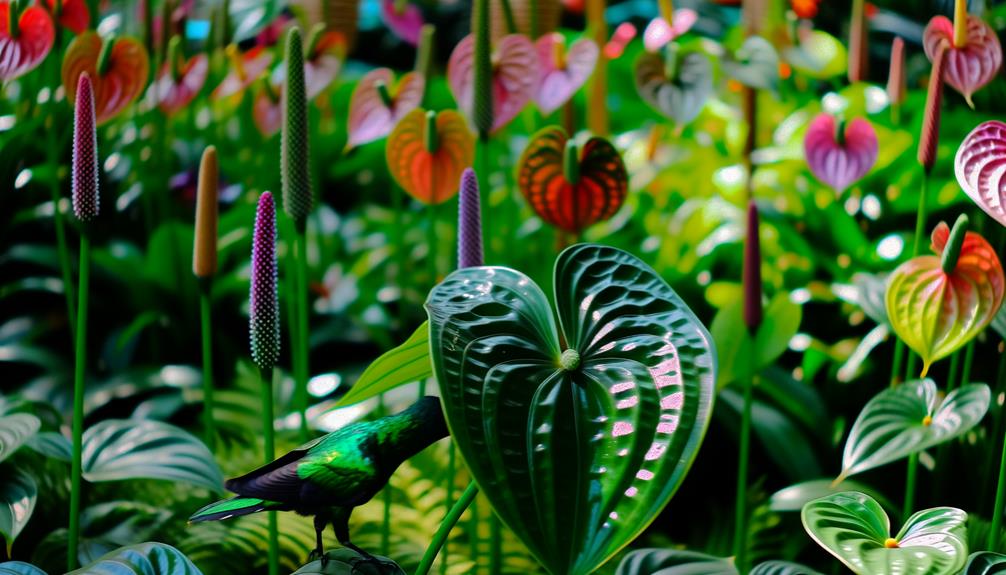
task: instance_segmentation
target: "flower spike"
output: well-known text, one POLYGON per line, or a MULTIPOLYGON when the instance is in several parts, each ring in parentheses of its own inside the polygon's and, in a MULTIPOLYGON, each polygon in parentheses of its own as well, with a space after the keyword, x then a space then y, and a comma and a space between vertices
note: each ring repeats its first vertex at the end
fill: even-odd
POLYGON ((273 368, 277 361, 280 349, 280 325, 277 283, 278 279, 278 267, 276 255, 276 244, 277 238, 275 205, 272 194, 266 191, 259 198, 256 215, 253 240, 250 299, 250 334, 252 359, 263 371, 273 368))
POLYGON ((99 214, 99 170, 97 152, 97 140, 94 96, 90 76, 86 72, 79 77, 75 98, 75 108, 72 162, 72 205, 75 216, 84 223, 93 219, 99 214))
POLYGON ((459 202, 458 249, 458 267, 462 268, 480 266, 484 264, 479 190, 476 172, 470 168, 466 168, 462 174, 461 178, 459 202))
POLYGON ((304 70, 303 48, 299 29, 294 28, 289 31, 286 42, 286 88, 283 96, 285 100, 283 112, 284 117, 281 146, 281 166, 283 207, 288 216, 293 219, 298 228, 302 230, 312 207, 313 200, 310 179, 307 105, 304 70))

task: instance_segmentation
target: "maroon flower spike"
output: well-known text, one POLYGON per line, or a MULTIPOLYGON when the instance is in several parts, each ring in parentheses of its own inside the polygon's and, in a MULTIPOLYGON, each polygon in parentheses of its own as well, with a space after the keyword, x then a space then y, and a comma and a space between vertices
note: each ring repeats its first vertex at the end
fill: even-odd
POLYGON ((276 252, 276 216, 275 205, 272 194, 267 191, 260 196, 258 203, 254 229, 252 259, 250 298, 250 337, 252 358, 259 368, 265 370, 273 368, 277 361, 280 348, 280 327, 277 285, 278 271, 276 252))
POLYGON ((888 97, 892 105, 900 105, 904 101, 907 90, 905 67, 904 40, 899 37, 895 37, 892 43, 889 74, 887 86, 887 91, 888 97))
POLYGON ((929 81, 927 97, 917 155, 917 159, 927 173, 931 171, 936 158, 939 136, 943 86, 943 75, 949 43, 945 41, 938 47, 933 59, 933 64, 929 81))
POLYGON ((761 324, 763 319, 762 296, 761 260, 759 230, 759 217, 756 203, 751 199, 748 206, 747 221, 747 235, 744 247, 743 274, 742 278, 744 297, 744 321, 750 333, 754 333, 761 324))
POLYGON ((79 220, 86 222, 96 217, 99 211, 97 143, 95 109, 92 85, 89 75, 85 73, 80 75, 76 92, 72 160, 72 205, 74 213, 79 220))
POLYGON ((478 183, 475 171, 468 167, 462 174, 461 179, 459 201, 458 250, 458 268, 481 266, 484 262, 480 210, 480 200, 478 183))

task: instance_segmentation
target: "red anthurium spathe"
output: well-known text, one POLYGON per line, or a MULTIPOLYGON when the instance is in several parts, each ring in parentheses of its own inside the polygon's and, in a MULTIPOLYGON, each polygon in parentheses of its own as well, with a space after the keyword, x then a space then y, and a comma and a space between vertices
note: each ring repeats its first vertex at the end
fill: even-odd
POLYGON ((396 84, 393 71, 386 68, 379 68, 367 73, 358 83, 353 92, 350 102, 348 128, 349 137, 347 147, 354 147, 388 136, 400 119, 420 105, 423 96, 425 80, 419 73, 411 72, 402 76, 396 84))
POLYGON ((962 237, 955 228, 956 241, 961 241, 959 255, 955 262, 946 256, 952 256, 953 244, 951 231, 946 223, 940 223, 932 233, 932 249, 936 255, 924 255, 908 260, 891 273, 887 281, 886 306, 891 325, 897 334, 910 348, 921 356, 924 364, 922 374, 923 378, 932 363, 951 354, 976 336, 991 322, 1002 304, 1006 282, 1002 266, 994 250, 984 238, 977 233, 967 232, 962 237))
POLYGON ((878 153, 878 141, 872 125, 866 119, 858 118, 846 124, 839 124, 833 116, 823 113, 815 118, 808 127, 804 142, 805 155, 808 166, 818 179, 832 188, 837 194, 841 194, 851 185, 867 174, 876 161, 878 153))
POLYGON ((923 39, 926 55, 932 61, 942 40, 946 40, 950 45, 948 49, 943 76, 944 81, 963 95, 969 104, 973 106, 971 99, 973 93, 989 82, 997 73, 1002 65, 1002 49, 995 31, 981 19, 973 15, 968 15, 966 29, 967 42, 960 46, 954 44, 954 23, 944 16, 934 16, 925 29, 923 39))
POLYGON ((688 32, 696 23, 698 16, 694 10, 688 9, 678 9, 673 12, 672 22, 668 23, 663 17, 654 18, 647 26, 643 35, 644 46, 648 51, 656 52, 670 42, 688 32))
POLYGON ((197 54, 187 61, 178 63, 173 68, 168 61, 163 66, 152 88, 159 108, 168 115, 174 114, 186 106, 198 95, 205 83, 209 67, 208 57, 204 54, 197 54))
POLYGON ((36 6, 27 7, 17 18, 12 18, 10 2, 0 2, 0 82, 5 82, 19 77, 37 67, 46 57, 53 45, 55 32, 51 19, 44 9, 36 6))
POLYGON ((255 82, 264 73, 268 70, 273 60, 273 54, 262 46, 258 46, 242 54, 238 50, 236 46, 230 45, 226 50, 230 65, 230 70, 227 75, 215 89, 212 94, 213 99, 222 99, 237 95, 241 93, 255 82))
POLYGON ((142 43, 135 39, 126 37, 104 40, 93 31, 88 31, 74 38, 65 52, 62 67, 62 80, 69 101, 73 101, 79 76, 85 72, 90 76, 94 91, 94 102, 98 124, 111 119, 137 98, 146 87, 149 67, 148 55, 142 43))
POLYGON ((558 33, 551 33, 542 36, 536 43, 539 60, 539 73, 540 79, 534 97, 536 103, 543 114, 548 115, 568 101, 592 74, 599 55, 599 49, 593 40, 582 38, 573 43, 567 51, 564 37, 558 33))
POLYGON ((90 23, 90 17, 85 0, 44 0, 51 13, 56 14, 56 19, 59 25, 72 31, 77 34, 83 33, 88 27, 90 23))
POLYGON ((414 3, 397 0, 381 0, 381 15, 384 22, 395 35, 404 41, 414 46, 419 44, 420 33, 424 22, 421 10, 414 3))
POLYGON ((607 140, 597 137, 590 138, 583 147, 582 154, 561 128, 553 126, 545 128, 533 135, 518 164, 518 184, 523 194, 537 214, 545 221, 569 233, 578 234, 586 228, 615 214, 623 203, 627 193, 628 177, 622 158, 617 151, 607 140))
POLYGON ((386 149, 386 157, 390 173, 401 187, 413 197, 427 205, 435 205, 450 199, 458 192, 460 178, 465 168, 470 167, 474 158, 474 138, 462 116, 454 110, 447 110, 436 113, 417 108, 408 113, 397 125, 388 138, 386 149))
MULTIPOLYGON (((493 132, 497 131, 511 121, 524 107, 532 97, 538 82, 538 56, 534 45, 530 39, 520 34, 513 34, 502 37, 492 53, 493 132)), ((468 35, 456 46, 448 62, 447 77, 452 92, 461 109, 471 117, 474 109, 474 36, 468 35)))
POLYGON ((955 171, 959 185, 976 204, 990 216, 1002 225, 1006 227, 1006 123, 998 121, 989 121, 979 125, 965 138, 958 149, 955 159, 955 171))

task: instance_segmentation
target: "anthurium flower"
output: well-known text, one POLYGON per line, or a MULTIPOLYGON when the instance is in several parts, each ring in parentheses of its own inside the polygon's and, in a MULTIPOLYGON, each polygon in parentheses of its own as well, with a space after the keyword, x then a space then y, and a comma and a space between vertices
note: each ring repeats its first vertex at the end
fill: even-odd
MULTIPOLYGON (((204 85, 208 74, 209 64, 207 54, 197 54, 186 61, 179 53, 172 56, 163 64, 156 80, 152 87, 158 107, 166 114, 171 115, 186 107, 199 93, 204 85)), ((169 54, 175 52, 169 49, 169 54)))
POLYGON ((810 169, 819 180, 829 186, 839 195, 868 172, 876 161, 878 152, 878 141, 872 125, 866 119, 858 118, 848 123, 838 122, 831 114, 822 113, 815 118, 808 127, 804 142, 805 157, 810 169))
POLYGON ((403 118, 389 136, 386 147, 386 158, 390 173, 401 187, 413 197, 427 205, 435 205, 450 199, 457 193, 462 172, 471 165, 474 158, 474 139, 462 116, 454 110, 445 110, 438 113, 417 108, 403 118))
POLYGON ((423 96, 425 80, 418 72, 405 73, 396 83, 393 71, 387 68, 378 68, 367 73, 357 84, 350 99, 347 147, 355 147, 387 136, 400 119, 420 105, 423 96))
POLYGON ((567 51, 564 37, 559 33, 550 33, 543 36, 537 40, 536 45, 539 61, 539 81, 533 98, 543 114, 548 115, 570 100, 573 96, 592 74, 599 55, 599 49, 593 41, 587 38, 582 38, 573 43, 567 51))
POLYGON ((74 38, 65 52, 62 67, 62 82, 71 101, 74 97, 79 77, 84 73, 89 74, 94 90, 94 102, 98 124, 106 122, 124 109, 142 93, 147 83, 149 66, 148 55, 142 43, 136 39, 124 37, 104 40, 95 32, 88 31, 74 38))
POLYGON ((12 4, 8 2, 0 2, 0 82, 4 82, 17 78, 34 69, 43 61, 53 45, 55 32, 51 19, 44 9, 32 5, 19 14, 12 13, 12 4))
POLYGON ((47 6, 59 25, 72 31, 77 34, 82 33, 88 29, 90 22, 90 16, 85 0, 44 0, 47 6))
POLYGON ((923 378, 932 363, 951 354, 976 336, 990 323, 1002 304, 1006 281, 1001 263, 994 250, 982 236, 973 232, 966 232, 967 218, 961 215, 952 232, 946 223, 940 223, 932 233, 932 249, 935 254, 919 256, 905 262, 892 272, 887 281, 886 306, 891 325, 899 337, 922 358, 924 364, 922 374, 923 378))
POLYGON ((946 41, 949 45, 943 76, 944 81, 964 96, 969 105, 973 107, 972 94, 993 79, 1002 66, 1002 49, 996 33, 987 23, 973 15, 966 15, 966 32, 963 38, 955 38, 953 22, 944 16, 937 16, 931 19, 924 32, 923 38, 925 53, 930 60, 934 60, 941 42, 946 41))
POLYGON ((685 8, 673 11, 672 23, 660 17, 655 18, 649 23, 644 31, 643 37, 644 47, 649 51, 654 52, 659 50, 672 41, 688 32, 698 20, 698 14, 693 10, 685 8))
MULTIPOLYGON (((520 112, 533 96, 539 78, 537 52, 534 45, 528 37, 517 34, 503 36, 497 44, 491 56, 492 118, 491 131, 497 131, 508 123, 520 112)), ((447 75, 450 88, 460 108, 475 122, 475 36, 469 35, 464 38, 453 51, 448 63, 447 75)))
POLYGON ((1006 123, 998 121, 988 121, 977 126, 964 140, 958 149, 955 159, 955 170, 958 183, 971 199, 990 216, 1002 225, 1006 227, 1006 158, 1006 123))
POLYGON ((401 0, 381 0, 381 17, 388 27, 396 36, 414 46, 418 44, 421 29, 424 24, 422 13, 416 5, 410 2, 401 0))
POLYGON ((240 94, 258 80, 261 75, 268 70, 273 60, 273 54, 262 46, 258 46, 242 54, 235 45, 230 45, 226 50, 230 65, 230 71, 212 93, 212 99, 217 100, 240 94))

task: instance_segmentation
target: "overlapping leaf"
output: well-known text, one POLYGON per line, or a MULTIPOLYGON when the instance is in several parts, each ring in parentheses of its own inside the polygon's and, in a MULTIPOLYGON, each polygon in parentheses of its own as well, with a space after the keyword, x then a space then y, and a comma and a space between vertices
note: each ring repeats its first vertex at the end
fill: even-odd
POLYGON ((682 56, 672 53, 669 57, 673 59, 673 73, 669 75, 668 66, 663 56, 655 53, 643 53, 636 62, 635 79, 637 89, 644 101, 664 116, 680 124, 688 124, 698 116, 712 92, 712 68, 707 56, 698 52, 690 52, 682 56))
POLYGON ((614 248, 578 244, 564 251, 556 262, 554 280, 557 322, 544 293, 530 278, 514 270, 500 267, 472 267, 456 271, 432 291, 427 302, 434 366, 451 432, 471 472, 499 516, 553 575, 582 575, 592 572, 644 529, 675 493, 697 451, 709 419, 715 379, 715 353, 709 333, 665 281, 637 258, 614 248))
POLYGON ((47 575, 46 572, 30 564, 18 561, 10 561, 6 562, 0 563, 0 575, 47 575))
POLYGON ((438 113, 435 122, 437 149, 432 153, 426 150, 427 130, 427 112, 418 107, 401 119, 389 137, 386 148, 386 157, 389 169, 396 182, 410 195, 425 204, 439 204, 451 198, 458 192, 461 173, 472 164, 474 157, 474 139, 463 117, 453 110, 445 110, 438 113))
POLYGON ((982 123, 969 133, 959 146, 955 158, 955 172, 958 183, 976 205, 1002 225, 1006 227, 1006 123, 994 120, 982 123))
POLYGON ((923 41, 925 51, 928 58, 933 60, 942 41, 948 43, 943 77, 944 81, 964 96, 970 105, 973 93, 991 81, 1002 66, 1002 49, 995 30, 975 15, 967 15, 967 39, 965 45, 960 47, 954 45, 954 23, 945 16, 934 16, 924 30, 923 41))
POLYGON ((587 141, 579 158, 578 181, 569 182, 564 173, 564 156, 568 138, 561 128, 553 126, 545 128, 534 135, 520 158, 518 170, 518 184, 524 196, 538 215, 547 222, 568 232, 577 234, 589 226, 612 217, 621 206, 627 194, 628 178, 624 164, 618 151, 606 139, 595 137, 587 141))
POLYGON ((886 298, 888 317, 895 332, 911 349, 920 355, 924 364, 922 374, 923 378, 933 362, 949 355, 975 337, 990 323, 1002 304, 1006 279, 1000 262, 994 250, 982 236, 967 231, 955 268, 949 274, 943 271, 940 259, 949 237, 949 227, 941 222, 932 232, 932 249, 937 255, 918 256, 901 264, 889 277, 886 298))
POLYGON ((201 575, 201 571, 183 554, 173 547, 162 543, 148 542, 116 549, 89 565, 71 572, 67 575, 201 575))
POLYGON ((559 33, 550 33, 539 38, 535 44, 539 60, 539 81, 535 90, 534 99, 540 111, 545 115, 550 114, 569 101, 591 75, 597 62, 600 51, 596 44, 589 38, 582 38, 573 43, 566 52, 564 37, 559 33))
POLYGON ((785 561, 768 561, 758 565, 751 570, 749 575, 821 575, 820 573, 804 566, 796 563, 785 561))
POLYGON ((42 423, 36 416, 25 413, 15 413, 0 417, 0 461, 4 460, 13 454, 33 436, 37 433, 42 423))
POLYGON ((54 43, 55 31, 51 20, 45 9, 38 6, 29 6, 19 15, 16 35, 12 35, 9 29, 11 2, 0 2, 0 53, 3 57, 0 61, 0 82, 5 82, 19 77, 36 68, 45 58, 54 43))
POLYGON ((97 68, 104 41, 96 32, 88 31, 76 37, 67 48, 63 60, 61 76, 68 102, 74 102, 79 75, 86 72, 90 76, 94 92, 94 102, 96 118, 99 124, 110 120, 141 95, 147 83, 149 66, 148 55, 142 43, 136 39, 123 37, 107 41, 113 42, 107 67, 103 74, 99 74, 97 68))
POLYGON ((425 81, 420 74, 413 72, 403 75, 396 84, 393 71, 387 68, 378 68, 367 73, 357 84, 350 99, 348 129, 349 135, 347 147, 355 147, 387 136, 402 118, 420 105, 423 96, 425 81), (378 88, 382 83, 386 87, 391 100, 390 105, 383 101, 378 88))
POLYGON ((0 535, 5 539, 7 547, 7 556, 11 556, 11 547, 22 530, 31 518, 34 510, 37 497, 37 486, 33 478, 22 470, 16 470, 0 479, 0 535))
POLYGON ((401 345, 383 354, 371 363, 346 395, 339 401, 338 407, 358 403, 402 385, 424 379, 432 375, 432 365, 430 359, 428 322, 423 322, 408 340, 401 345))
MULTIPOLYGON (((693 551, 673 549, 639 549, 626 554, 616 570, 615 575, 740 575, 731 558, 724 558, 693 551)), ((799 564, 783 561, 768 561, 758 565, 750 571, 748 575, 820 575, 815 571, 799 564)))
MULTIPOLYGON (((492 77, 493 117, 492 131, 495 132, 507 124, 520 112, 533 96, 539 78, 537 52, 531 40, 521 34, 511 34, 500 39, 494 49, 492 77)), ((471 118, 474 111, 474 36, 468 34, 455 48, 448 61, 447 77, 450 88, 459 107, 471 118)))
POLYGON ((941 507, 920 511, 911 516, 896 536, 890 536, 890 519, 877 502, 868 496, 858 492, 843 492, 810 502, 803 509, 802 518, 805 529, 814 540, 858 575, 949 575, 957 573, 964 565, 967 556, 966 513, 956 508, 941 507))
POLYGON ((866 119, 857 118, 845 125, 839 125, 831 114, 822 113, 815 118, 808 127, 804 142, 805 155, 808 166, 818 179, 829 186, 840 195, 851 185, 868 173, 876 161, 879 150, 877 136, 871 124, 866 119), (842 134, 836 133, 839 128, 843 130, 842 134))
POLYGON ((992 393, 986 384, 967 384, 950 392, 942 402, 938 402, 937 387, 931 379, 908 382, 883 391, 869 401, 855 421, 846 442, 840 479, 877 467, 958 437, 979 423, 989 408, 992 393))

